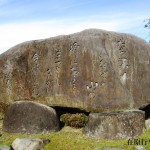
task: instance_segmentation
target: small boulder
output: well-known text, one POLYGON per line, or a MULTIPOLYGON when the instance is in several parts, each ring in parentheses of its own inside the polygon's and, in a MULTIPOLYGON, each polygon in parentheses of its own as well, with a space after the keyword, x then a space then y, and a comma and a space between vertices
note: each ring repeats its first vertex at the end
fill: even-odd
POLYGON ((137 146, 136 145, 135 150, 145 150, 147 149, 143 146, 137 146))
POLYGON ((15 139, 15 140, 12 144, 13 149, 16 150, 42 150, 46 144, 47 144, 51 141, 48 139, 40 139, 26 138, 20 139, 19 138, 15 139))
POLYGON ((52 108, 38 103, 21 101, 20 102, 16 102, 9 107, 6 112, 4 116, 3 126, 3 130, 12 133, 28 133, 32 134, 41 133, 54 132, 59 130, 59 120, 57 116, 56 111, 52 108))
POLYGON ((136 110, 134 111, 127 111, 108 113, 91 113, 89 116, 89 120, 86 126, 83 131, 84 134, 88 136, 103 139, 123 139, 132 138, 138 136, 142 133, 144 125, 144 120, 145 122, 144 116, 145 116, 143 111, 136 110))
POLYGON ((145 127, 146 129, 150 129, 150 119, 146 119, 148 120, 145 120, 145 127))
POLYGON ((5 145, 1 146, 0 145, 0 150, 13 150, 12 147, 5 145))

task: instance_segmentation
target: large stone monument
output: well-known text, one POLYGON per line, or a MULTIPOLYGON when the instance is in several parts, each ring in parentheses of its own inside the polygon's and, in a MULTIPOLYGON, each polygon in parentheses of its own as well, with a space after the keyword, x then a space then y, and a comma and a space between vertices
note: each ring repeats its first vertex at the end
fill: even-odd
POLYGON ((10 103, 14 101, 27 100, 34 101, 45 104, 49 106, 55 106, 74 107, 83 109, 94 112, 111 111, 128 109, 133 108, 139 108, 147 105, 150 101, 150 45, 143 40, 132 35, 105 31, 96 29, 90 29, 78 33, 50 38, 48 39, 31 41, 20 44, 10 49, 6 52, 0 55, 0 103, 10 103))
MULTIPOLYGON (((105 31, 97 29, 90 29, 75 34, 59 36, 42 40, 36 40, 22 43, 10 49, 6 52, 0 55, 0 106, 6 104, 10 104, 16 101, 32 101, 51 106, 78 108, 91 112, 88 123, 84 131, 88 136, 95 136, 99 138, 112 138, 111 135, 106 134, 107 130, 115 130, 114 135, 115 139, 120 139, 141 134, 144 122, 144 112, 139 112, 131 111, 127 113, 120 113, 125 110, 138 109, 147 106, 150 102, 150 45, 143 40, 132 35, 105 31), (119 124, 114 127, 114 122, 119 124), (138 130, 136 130, 136 124, 138 124, 138 130), (102 124, 101 122, 106 123, 106 126, 102 124), (92 124, 94 128, 90 129, 92 124), (99 130, 103 128, 103 132, 99 130), (100 113, 105 112, 105 115, 100 113)), ((9 119, 5 121, 6 130, 9 131, 9 126, 7 126, 9 119)), ((28 132, 31 128, 27 126, 28 132)), ((19 108, 18 111, 22 111, 19 108)), ((7 118, 7 112, 5 117, 7 118)))

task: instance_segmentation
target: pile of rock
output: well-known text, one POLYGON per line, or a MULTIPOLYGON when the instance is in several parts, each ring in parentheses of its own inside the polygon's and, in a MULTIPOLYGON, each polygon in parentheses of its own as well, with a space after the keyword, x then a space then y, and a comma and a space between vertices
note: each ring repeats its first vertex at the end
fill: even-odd
MULTIPOLYGON (((40 104, 32 102, 18 101, 20 102, 16 102, 9 107, 6 112, 4 117, 3 126, 3 130, 8 132, 15 133, 31 133, 29 134, 38 133, 43 133, 54 132, 59 131, 59 120, 55 110, 53 108, 40 104)), ((143 130, 145 121, 145 116, 143 111, 137 110, 130 111, 132 110, 128 111, 104 113, 90 113, 89 118, 89 120, 83 131, 84 134, 91 137, 106 139, 123 139, 132 138, 137 136, 141 134, 143 130)))

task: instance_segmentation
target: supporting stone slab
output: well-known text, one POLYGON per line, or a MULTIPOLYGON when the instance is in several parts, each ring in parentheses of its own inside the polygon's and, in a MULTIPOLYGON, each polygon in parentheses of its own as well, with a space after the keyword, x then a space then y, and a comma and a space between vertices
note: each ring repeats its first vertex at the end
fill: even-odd
POLYGON ((133 111, 125 111, 119 112, 101 113, 91 113, 89 116, 89 120, 86 126, 83 131, 84 134, 90 137, 98 138, 103 139, 123 139, 132 138, 138 136, 142 133, 144 126, 145 118, 145 114, 143 111, 135 110, 133 111))
POLYGON ((30 133, 32 134, 37 133, 41 133, 54 132, 59 130, 59 121, 55 110, 52 108, 38 103, 26 101, 19 101, 21 102, 16 102, 9 107, 6 112, 4 116, 3 126, 3 130, 12 133, 30 133))

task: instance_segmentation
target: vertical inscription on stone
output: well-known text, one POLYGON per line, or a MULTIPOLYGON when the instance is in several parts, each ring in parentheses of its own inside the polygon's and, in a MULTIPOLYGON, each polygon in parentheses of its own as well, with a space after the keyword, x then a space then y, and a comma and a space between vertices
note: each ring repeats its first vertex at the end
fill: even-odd
POLYGON ((4 78, 7 88, 6 89, 6 93, 10 96, 12 93, 12 82, 11 84, 12 80, 12 75, 13 67, 10 61, 8 60, 7 60, 4 70, 4 78))
POLYGON ((55 59, 56 73, 56 83, 59 87, 60 83, 59 82, 60 75, 61 65, 61 60, 62 62, 61 57, 61 50, 59 49, 55 49, 55 59))
POLYGON ((117 41, 117 46, 119 53, 118 61, 119 67, 119 73, 120 79, 123 85, 124 84, 126 83, 127 73, 128 66, 128 62, 127 58, 128 54, 126 47, 126 45, 125 41, 124 41, 121 39, 117 41))
POLYGON ((33 81, 32 94, 33 96, 37 96, 38 94, 38 89, 39 83, 38 84, 38 79, 37 75, 38 77, 39 67, 39 57, 40 57, 38 53, 39 52, 35 52, 32 57, 33 65, 32 69, 33 77, 33 81))
POLYGON ((17 96, 18 98, 22 98, 22 95, 21 94, 24 89, 22 84, 21 83, 17 84, 19 83, 16 83, 17 87, 18 85, 17 90, 17 96))
POLYGON ((71 60, 71 83, 73 91, 77 90, 76 89, 76 86, 77 78, 79 74, 78 64, 77 59, 78 61, 78 50, 79 44, 77 42, 73 42, 70 47, 70 55, 72 59, 71 60))
POLYGON ((33 58, 33 60, 37 65, 39 58, 39 57, 38 53, 35 53, 32 58, 33 58))
POLYGON ((105 85, 107 79, 108 71, 107 62, 103 59, 101 55, 99 55, 98 58, 99 72, 100 81, 100 85, 103 86, 105 85))
POLYGON ((88 92, 88 97, 91 99, 95 98, 97 92, 96 91, 96 90, 101 88, 105 86, 106 83, 108 78, 107 79, 108 75, 108 65, 105 59, 101 56, 104 56, 100 54, 98 56, 94 57, 93 64, 94 72, 98 72, 96 73, 98 76, 96 78, 99 80, 95 81, 94 80, 95 77, 93 76, 93 80, 89 82, 86 86, 86 88, 88 92))
POLYGON ((94 98, 96 94, 95 91, 99 85, 98 82, 92 82, 91 80, 90 84, 86 85, 87 89, 87 90, 89 93, 89 95, 88 95, 90 99, 93 99, 94 98))
POLYGON ((52 70, 51 69, 47 69, 47 73, 46 86, 46 92, 48 93, 52 93, 52 90, 53 86, 52 88, 53 83, 52 76, 52 70))

